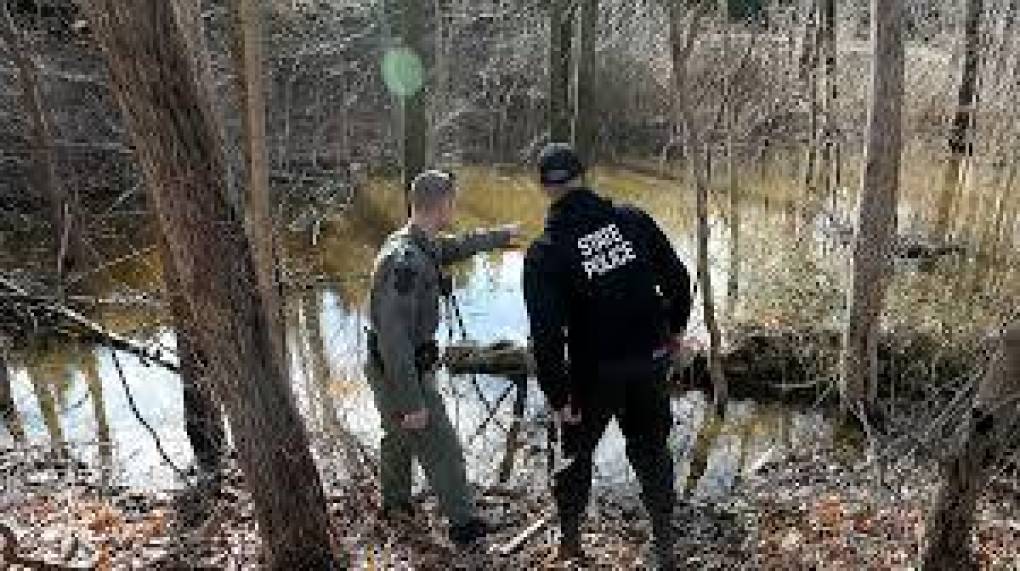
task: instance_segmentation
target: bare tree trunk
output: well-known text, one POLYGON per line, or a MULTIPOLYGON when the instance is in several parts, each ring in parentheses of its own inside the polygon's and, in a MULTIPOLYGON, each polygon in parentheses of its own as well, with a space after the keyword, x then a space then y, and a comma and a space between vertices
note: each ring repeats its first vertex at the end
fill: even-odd
POLYGON ((935 571, 950 571, 979 568, 971 546, 976 505, 988 481, 988 468, 1008 437, 1014 432, 1020 413, 1020 322, 1008 327, 999 342, 999 347, 979 386, 970 415, 959 431, 963 438, 942 463, 943 484, 928 520, 927 547, 923 561, 923 569, 935 571))
POLYGON ((20 443, 25 441, 25 433, 21 419, 12 395, 10 375, 7 361, 1 353, 0 355, 0 417, 4 422, 15 441, 20 443))
POLYGON ((570 93, 571 48, 573 11, 568 0, 551 0, 549 5, 550 15, 550 63, 549 86, 549 135, 553 142, 566 142, 571 140, 570 93))
POLYGON ((246 166, 245 223, 256 266, 261 296, 267 312, 268 321, 275 337, 280 361, 285 365, 285 372, 289 370, 285 339, 285 330, 282 317, 283 307, 277 263, 278 253, 275 223, 273 219, 269 185, 269 169, 266 133, 265 88, 263 82, 263 48, 261 3, 256 0, 233 0, 231 5, 234 22, 234 39, 233 54, 236 66, 240 115, 242 119, 241 149, 246 166))
POLYGON ((872 0, 872 42, 874 53, 872 66, 867 138, 859 206, 858 231, 854 246, 849 309, 844 339, 841 368, 841 408, 845 412, 861 403, 871 407, 877 396, 877 333, 891 271, 892 243, 896 230, 896 211, 898 204, 901 154, 903 89, 904 79, 903 10, 901 0, 872 0))
MULTIPOLYGON (((732 84, 735 79, 734 73, 727 72, 724 78, 724 95, 726 118, 726 155, 727 181, 729 201, 729 231, 730 260, 727 285, 727 305, 732 313, 735 309, 739 291, 741 221, 740 216, 740 195, 735 153, 735 131, 737 127, 738 105, 735 99, 735 92, 732 84)), ((732 56, 732 32, 727 28, 724 39, 724 52, 728 68, 736 65, 732 56)), ((720 7, 722 13, 729 14, 729 1, 721 0, 720 7)), ((726 25, 730 26, 728 17, 726 25)))
MULTIPOLYGON (((426 3, 419 0, 401 0, 400 28, 404 46, 410 49, 421 60, 423 68, 423 83, 416 91, 400 98, 403 130, 402 147, 402 178, 405 190, 409 192, 410 186, 416 176, 426 169, 429 158, 428 139, 429 127, 428 123, 427 80, 429 73, 426 63, 425 35, 426 3)), ((411 206, 408 202, 408 214, 411 206)))
POLYGON ((821 0, 821 21, 822 51, 824 55, 824 84, 823 119, 821 141, 821 155, 819 163, 819 187, 829 194, 831 210, 835 214, 837 207, 837 189, 838 181, 836 177, 839 169, 835 165, 838 155, 836 148, 838 144, 836 121, 838 88, 837 65, 836 6, 835 0, 821 0))
POLYGON ((596 46, 599 0, 583 0, 579 5, 578 61, 576 63, 576 102, 574 111, 573 132, 574 146, 585 164, 591 165, 594 161, 597 126, 596 94, 597 84, 596 46))
POLYGON ((819 4, 822 0, 814 0, 810 17, 811 21, 810 28, 813 32, 810 36, 810 44, 804 46, 805 51, 810 49, 810 55, 806 55, 806 61, 801 61, 807 65, 804 87, 805 94, 808 99, 809 114, 808 141, 806 141, 804 164, 801 183, 803 204, 801 214, 804 226, 808 226, 816 211, 818 196, 816 182, 820 141, 819 133, 818 66, 822 35, 818 30, 819 4))
POLYGON ((672 47, 673 65, 672 81, 674 104, 674 121, 681 124, 686 135, 686 145, 690 152, 691 177, 694 182, 697 206, 698 228, 697 236, 698 250, 697 271, 701 289, 705 322, 710 336, 710 374, 713 382, 714 398, 717 414, 724 414, 728 396, 726 381, 722 369, 720 355, 721 335, 716 321, 711 279, 708 263, 709 228, 708 223, 708 183, 700 150, 699 135, 693 112, 685 96, 688 63, 705 9, 700 3, 692 7, 685 27, 682 21, 682 1, 674 0, 670 5, 670 42, 672 47))
POLYGON ((950 154, 944 170, 942 195, 939 204, 935 229, 937 239, 945 239, 948 235, 954 211, 957 207, 957 196, 960 192, 963 164, 973 155, 972 135, 975 103, 977 99, 977 83, 979 67, 981 36, 981 23, 985 0, 966 0, 963 70, 957 96, 957 106, 948 141, 950 154))
POLYGON ((258 284, 258 268, 242 222, 226 200, 225 159, 206 92, 199 85, 198 55, 185 27, 187 7, 178 1, 124 3, 117 0, 93 0, 85 3, 95 35, 107 57, 112 89, 119 101, 142 168, 159 231, 164 235, 202 354, 208 361, 209 378, 226 406, 241 465, 251 492, 269 569, 330 568, 336 565, 320 478, 309 450, 308 436, 294 400, 258 284))
POLYGON ((85 251, 79 218, 81 211, 76 199, 77 193, 69 194, 57 179, 55 168, 55 157, 52 130, 52 119, 42 100, 43 96, 38 75, 37 65, 29 51, 28 42, 17 28, 5 0, 0 5, 0 39, 10 47, 21 85, 21 99, 23 110, 29 117, 31 128, 32 163, 30 180, 35 194, 49 205, 50 221, 56 259, 58 282, 62 285, 65 271, 72 268, 80 268, 85 262, 85 251))
POLYGON ((197 467, 205 475, 214 475, 220 467, 225 447, 225 436, 220 405, 211 385, 213 381, 208 375, 207 359, 202 356, 196 330, 197 324, 193 322, 189 303, 176 272, 171 249, 166 243, 165 237, 161 235, 159 239, 162 259, 162 269, 166 293, 175 325, 176 351, 178 358, 180 379, 182 387, 182 405, 186 432, 193 451, 197 467))

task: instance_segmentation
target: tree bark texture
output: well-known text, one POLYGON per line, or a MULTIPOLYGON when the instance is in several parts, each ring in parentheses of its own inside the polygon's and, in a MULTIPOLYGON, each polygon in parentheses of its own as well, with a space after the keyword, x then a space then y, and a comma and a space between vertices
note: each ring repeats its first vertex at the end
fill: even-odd
POLYGON ((570 82, 573 9, 569 0, 550 0, 550 47, 549 104, 549 131, 551 142, 566 142, 571 140, 570 82))
POLYGON ((263 80, 263 44, 261 3, 256 0, 234 0, 232 4, 234 40, 233 52, 237 77, 237 91, 242 122, 241 148, 247 176, 242 177, 247 187, 245 206, 245 222, 255 261, 261 293, 274 334, 282 363, 288 364, 282 315, 282 304, 277 259, 276 229, 272 215, 272 205, 269 186, 269 170, 267 144, 265 88, 263 80))
POLYGON ((936 223, 937 238, 947 238, 953 218, 954 211, 958 210, 958 198, 962 183, 962 169, 973 152, 973 144, 974 112, 977 100, 977 84, 980 61, 982 15, 984 8, 984 0, 966 0, 965 12, 963 69, 957 95, 957 105, 948 140, 949 158, 944 169, 942 194, 939 204, 936 223))
POLYGON ((876 339, 892 266, 892 242, 897 230, 896 211, 899 200, 904 75, 903 8, 901 0, 872 0, 872 42, 874 53, 871 81, 866 145, 859 205, 859 217, 852 259, 851 284, 841 366, 841 406, 844 411, 859 402, 870 404, 874 402, 877 394, 877 356, 876 339))
POLYGON ((227 201, 224 151, 207 96, 199 83, 198 55, 182 22, 187 22, 184 3, 175 0, 155 1, 92 0, 84 2, 93 31, 106 56, 113 91, 117 96, 141 165, 159 231, 164 237, 201 353, 208 361, 209 378, 226 406, 239 460, 252 495, 268 567, 275 569, 329 568, 336 565, 320 478, 309 450, 308 437, 277 350, 259 285, 256 262, 241 219, 227 201))
POLYGON ((998 349, 980 383, 969 417, 960 428, 962 440, 943 461, 941 470, 943 482, 928 520, 927 545, 922 567, 929 571, 950 571, 979 568, 972 547, 972 532, 977 502, 988 482, 990 465, 1002 450, 1003 443, 1015 430, 1020 411, 1020 323, 1015 323, 1007 328, 1000 340, 998 349))
POLYGON ((594 163, 598 120, 596 91, 598 86, 596 55, 598 14, 600 8, 598 0, 583 0, 579 5, 578 60, 576 64, 576 102, 574 110, 573 144, 585 164, 590 165, 594 163))

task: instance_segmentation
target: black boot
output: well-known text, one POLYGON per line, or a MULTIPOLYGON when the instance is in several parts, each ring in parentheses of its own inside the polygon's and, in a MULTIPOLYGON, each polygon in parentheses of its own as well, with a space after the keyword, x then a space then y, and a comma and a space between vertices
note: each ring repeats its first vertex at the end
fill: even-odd
POLYGON ((559 560, 566 560, 583 559, 584 553, 582 549, 578 518, 565 518, 561 517, 561 533, 559 549, 559 560))
POLYGON ((653 522, 653 539, 651 545, 651 559, 649 567, 657 571, 673 571, 677 566, 675 552, 675 533, 671 517, 663 516, 653 522))
POLYGON ((395 524, 408 523, 414 520, 415 516, 415 511, 413 506, 409 502, 397 505, 383 507, 381 513, 381 519, 388 523, 395 524))
POLYGON ((450 541, 459 546, 464 546, 473 543, 487 535, 492 530, 492 526, 484 520, 478 517, 473 517, 466 522, 461 524, 451 525, 449 532, 450 541))

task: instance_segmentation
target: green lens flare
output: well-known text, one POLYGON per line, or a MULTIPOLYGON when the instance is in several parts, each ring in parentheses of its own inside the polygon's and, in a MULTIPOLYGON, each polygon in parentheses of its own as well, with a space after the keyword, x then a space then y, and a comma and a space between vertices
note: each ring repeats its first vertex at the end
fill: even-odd
POLYGON ((385 55, 382 62, 382 71, 384 83, 391 92, 400 97, 409 97, 414 95, 422 88, 424 79, 424 70, 421 60, 413 50, 401 47, 389 50, 385 55))

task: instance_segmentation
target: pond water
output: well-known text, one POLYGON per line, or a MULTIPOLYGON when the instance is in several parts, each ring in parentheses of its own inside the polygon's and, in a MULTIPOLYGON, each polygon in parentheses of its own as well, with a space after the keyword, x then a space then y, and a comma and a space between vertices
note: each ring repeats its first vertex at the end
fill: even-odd
MULTIPOLYGON (((300 407, 318 445, 326 443, 338 426, 375 448, 379 442, 379 418, 361 371, 364 357, 364 297, 374 249, 402 212, 398 193, 381 183, 371 185, 349 211, 324 224, 314 247, 303 229, 286 234, 287 267, 319 283, 287 298, 287 328, 293 386, 300 407)), ((174 472, 162 462, 153 441, 133 414, 109 349, 50 342, 10 356, 9 371, 16 416, 8 422, 21 425, 29 443, 43 445, 66 441, 76 458, 110 465, 115 481, 138 488, 175 487, 174 472)), ((710 254, 714 293, 725 324, 749 318, 759 322, 838 324, 844 300, 846 252, 819 239, 825 224, 799 226, 788 206, 790 197, 775 190, 774 179, 758 177, 746 190, 741 216, 740 293, 736 304, 727 301, 726 284, 733 267, 728 240, 729 226, 724 212, 713 212, 710 254)), ((732 402, 724 424, 708 421, 709 404, 701 393, 683 393, 673 396, 674 428, 670 443, 677 463, 677 487, 704 498, 725 494, 753 467, 831 438, 831 427, 822 413, 773 403, 732 402)), ((531 379, 521 418, 514 415, 515 388, 507 379, 480 375, 452 377, 442 372, 439 381, 451 417, 465 447, 470 477, 486 485, 504 478, 512 485, 545 484, 545 403, 531 379)), ((522 252, 510 250, 477 257, 455 269, 455 288, 470 338, 475 341, 526 340, 527 325, 520 285, 522 252)), ((490 170, 467 170, 461 175, 463 227, 521 221, 532 236, 540 229, 544 202, 527 176, 490 170)), ((594 185, 608 194, 644 206, 659 220, 694 274, 693 198, 680 182, 618 170, 597 172, 594 185)), ((193 458, 184 431, 179 381, 174 374, 119 353, 126 383, 141 414, 157 432, 169 456, 177 466, 187 466, 193 458)), ((938 292, 959 269, 905 267, 894 283, 890 319, 941 315, 941 301, 914 292, 938 292)), ((157 311, 117 308, 98 312, 92 316, 113 330, 171 348, 175 337, 166 316, 157 311)), ((596 453, 596 485, 636 487, 636 480, 625 458, 622 435, 612 423, 596 453)), ((150 254, 114 268, 100 289, 158 290, 158 263, 150 254)), ((992 316, 1003 298, 1014 294, 1015 270, 1007 266, 991 269, 968 319, 992 316)), ((706 337, 699 303, 692 318, 691 335, 706 337)), ((0 430, 0 446, 12 446, 14 427, 0 430)), ((437 338, 443 343, 458 335, 446 328, 447 319, 437 338)), ((908 200, 899 219, 918 220, 908 200)), ((722 194, 713 203, 726 204, 722 194)))

